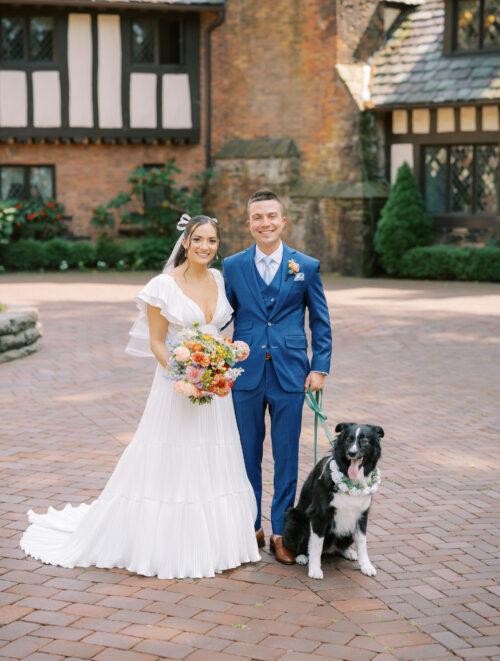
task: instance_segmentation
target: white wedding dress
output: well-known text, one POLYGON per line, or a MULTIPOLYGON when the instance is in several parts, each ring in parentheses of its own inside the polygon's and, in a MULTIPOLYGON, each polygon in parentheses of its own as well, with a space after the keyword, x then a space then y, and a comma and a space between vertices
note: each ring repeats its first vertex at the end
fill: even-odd
MULTIPOLYGON (((164 378, 164 369, 158 365, 143 415, 133 440, 124 451, 102 493, 95 501, 75 507, 68 504, 60 511, 50 507, 45 515, 28 512, 30 525, 21 538, 21 548, 29 555, 46 563, 65 567, 88 566, 125 568, 138 574, 168 579, 209 577, 240 564, 260 560, 255 534, 256 501, 251 485, 247 477, 231 397, 215 397, 211 404, 195 405, 174 390, 171 383, 164 378)), ((168 337, 172 338, 184 327, 198 321, 204 331, 215 335, 230 319, 232 311, 225 295, 223 279, 218 271, 211 269, 218 286, 218 300, 212 321, 207 325, 200 307, 184 294, 171 275, 166 273, 156 276, 136 295, 139 316, 131 331, 127 353, 139 356, 150 355, 146 314, 146 303, 161 308, 161 313, 169 322, 168 337)))

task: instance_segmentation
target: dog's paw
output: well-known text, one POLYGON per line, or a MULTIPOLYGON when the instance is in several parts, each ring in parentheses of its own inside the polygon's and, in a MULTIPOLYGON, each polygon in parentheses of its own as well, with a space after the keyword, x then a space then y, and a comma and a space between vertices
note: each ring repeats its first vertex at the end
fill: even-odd
POLYGON ((356 550, 353 548, 347 548, 341 552, 341 556, 348 560, 355 561, 358 559, 358 555, 356 550))
POLYGON ((295 559, 296 563, 303 566, 308 564, 308 556, 304 554, 300 554, 302 555, 298 555, 295 559))
POLYGON ((318 579, 323 579, 323 572, 320 567, 316 568, 313 568, 309 567, 309 569, 308 574, 309 578, 318 579))
POLYGON ((374 576, 378 573, 377 572, 375 568, 372 564, 371 562, 367 562, 360 565, 361 572, 365 575, 370 576, 374 576))

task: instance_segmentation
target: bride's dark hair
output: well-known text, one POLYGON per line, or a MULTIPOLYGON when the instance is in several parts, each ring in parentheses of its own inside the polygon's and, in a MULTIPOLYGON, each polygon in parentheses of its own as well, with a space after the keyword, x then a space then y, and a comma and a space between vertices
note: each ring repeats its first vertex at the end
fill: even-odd
POLYGON ((184 228, 185 238, 188 242, 187 250, 182 244, 180 247, 175 257, 174 264, 174 268, 179 266, 187 261, 187 253, 191 245, 191 238, 194 231, 200 226, 206 224, 210 224, 215 228, 218 241, 221 242, 221 236, 219 224, 216 219, 205 215, 198 215, 191 218, 185 226, 184 228))

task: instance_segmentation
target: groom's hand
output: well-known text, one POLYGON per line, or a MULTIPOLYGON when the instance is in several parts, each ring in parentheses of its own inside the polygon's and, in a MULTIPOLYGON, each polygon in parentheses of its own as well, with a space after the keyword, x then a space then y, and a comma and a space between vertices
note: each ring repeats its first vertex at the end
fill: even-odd
POLYGON ((310 372, 305 381, 304 389, 307 393, 309 386, 313 392, 323 389, 324 385, 325 375, 321 373, 312 371, 314 372, 310 372))

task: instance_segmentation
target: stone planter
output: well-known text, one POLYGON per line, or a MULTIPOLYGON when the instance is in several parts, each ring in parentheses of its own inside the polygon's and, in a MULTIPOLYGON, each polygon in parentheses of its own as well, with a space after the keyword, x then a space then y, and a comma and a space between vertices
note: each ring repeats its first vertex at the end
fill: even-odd
POLYGON ((24 357, 38 351, 41 347, 41 325, 38 321, 38 311, 33 308, 14 308, 0 313, 0 363, 9 361, 24 357))

